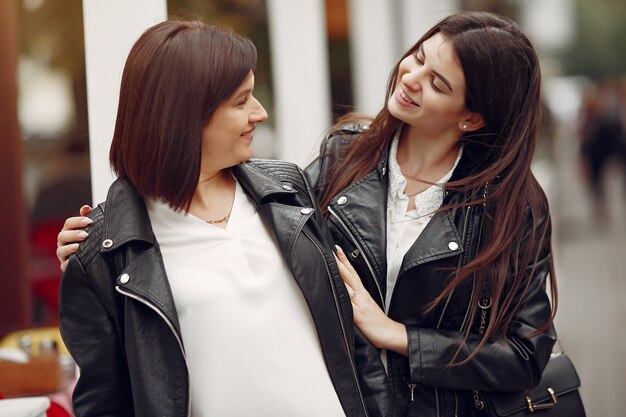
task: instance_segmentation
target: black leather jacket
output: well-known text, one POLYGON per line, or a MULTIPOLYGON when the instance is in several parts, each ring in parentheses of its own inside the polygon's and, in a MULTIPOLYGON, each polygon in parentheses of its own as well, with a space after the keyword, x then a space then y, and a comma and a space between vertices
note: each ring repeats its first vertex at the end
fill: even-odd
MULTIPOLYGON (((82 371, 72 398, 76 416, 188 416, 190 408, 189 374, 176 311, 160 252, 143 200, 129 182, 118 180, 111 186, 105 203, 97 207, 90 215, 94 221, 89 228, 90 235, 70 261, 62 280, 60 294, 60 328, 65 343, 82 371)), ((272 230, 278 245, 305 298, 315 324, 328 371, 346 416, 388 416, 391 412, 391 396, 383 369, 375 367, 368 357, 375 349, 358 338, 353 327, 350 301, 328 245, 328 236, 321 213, 300 169, 292 164, 276 161, 252 160, 234 167, 233 172, 247 194, 254 201, 263 220, 272 230)), ((306 407, 306 391, 316 387, 302 387, 302 406, 306 407)))
MULTIPOLYGON (((555 340, 553 329, 530 338, 524 337, 545 323, 551 312, 549 299, 544 289, 550 254, 545 249, 540 255, 523 307, 514 316, 506 342, 488 343, 467 365, 448 367, 451 357, 464 338, 460 328, 465 328, 472 291, 478 291, 471 280, 458 287, 447 300, 430 314, 424 314, 424 307, 440 293, 447 283, 450 269, 466 263, 476 252, 478 230, 483 212, 482 205, 437 212, 405 256, 388 309, 389 317, 404 324, 407 328, 409 357, 388 351, 388 371, 398 415, 417 416, 471 416, 476 414, 471 390, 493 391, 498 390, 511 391, 522 390, 537 383, 548 360, 555 340)), ((372 297, 383 307, 386 290, 386 214, 388 179, 387 170, 387 155, 385 151, 375 170, 334 197, 328 208, 328 223, 336 243, 345 250, 372 297)), ((322 145, 320 156, 305 171, 311 185, 319 194, 329 179, 325 175, 329 166, 341 155, 340 149, 357 136, 363 127, 355 125, 346 127, 342 135, 330 135, 322 145)), ((467 145, 451 180, 466 177, 476 164, 471 150, 467 145)), ((463 193, 446 190, 444 205, 452 205, 466 200, 463 193)), ((467 344, 471 350, 479 343, 478 323, 474 322, 467 344)), ((550 219, 545 212, 544 222, 550 219)))

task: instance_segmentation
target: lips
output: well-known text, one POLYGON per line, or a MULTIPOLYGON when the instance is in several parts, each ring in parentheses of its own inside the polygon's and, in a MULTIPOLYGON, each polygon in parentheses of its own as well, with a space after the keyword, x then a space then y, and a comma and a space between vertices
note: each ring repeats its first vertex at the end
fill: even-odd
POLYGON ((406 93, 403 87, 401 83, 396 91, 396 98, 399 103, 404 106, 408 107, 412 107, 414 106, 419 107, 419 105, 412 100, 406 93))
POLYGON ((241 136, 251 136, 253 132, 255 129, 255 127, 254 127, 249 130, 242 133, 241 136))

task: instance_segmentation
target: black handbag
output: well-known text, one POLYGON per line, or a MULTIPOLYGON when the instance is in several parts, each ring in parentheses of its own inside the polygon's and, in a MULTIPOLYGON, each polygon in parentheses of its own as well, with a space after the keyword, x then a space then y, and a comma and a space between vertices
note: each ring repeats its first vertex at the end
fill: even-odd
MULTIPOLYGON (((483 392, 473 391, 474 404, 478 410, 482 410, 483 414, 489 417, 586 417, 585 411, 579 391, 580 385, 580 379, 573 364, 569 358, 563 351, 560 341, 561 352, 552 354, 544 370, 539 384, 533 388, 522 392, 483 392)), ((491 305, 491 298, 482 298, 479 304, 481 311, 481 325, 478 333, 482 334, 486 321, 486 313, 491 305)))
POLYGON ((568 356, 563 353, 557 353, 551 357, 543 373, 540 383, 535 387, 524 392, 501 393, 501 392, 480 393, 484 407, 485 415, 496 417, 526 417, 530 416, 547 417, 585 417, 585 411, 579 391, 580 380, 574 367, 568 356))

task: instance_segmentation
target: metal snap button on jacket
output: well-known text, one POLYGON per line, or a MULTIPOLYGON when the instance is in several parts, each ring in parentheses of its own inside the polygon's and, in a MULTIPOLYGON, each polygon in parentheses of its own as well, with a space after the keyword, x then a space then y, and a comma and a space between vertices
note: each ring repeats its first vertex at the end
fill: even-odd
POLYGON ((121 275, 120 279, 120 283, 125 284, 129 282, 130 278, 128 274, 126 273, 125 273, 121 275))
POLYGON ((305 215, 310 214, 313 210, 309 208, 304 208, 302 209, 301 210, 301 214, 305 215))
POLYGON ((105 248, 109 248, 112 247, 113 243, 114 242, 110 239, 107 239, 102 242, 102 246, 105 248))
POLYGON ((347 203, 347 197, 343 196, 341 196, 337 201, 337 202, 339 205, 343 205, 347 203))
POLYGON ((459 247, 458 243, 453 241, 452 241, 448 243, 448 248, 453 251, 458 249, 459 247))

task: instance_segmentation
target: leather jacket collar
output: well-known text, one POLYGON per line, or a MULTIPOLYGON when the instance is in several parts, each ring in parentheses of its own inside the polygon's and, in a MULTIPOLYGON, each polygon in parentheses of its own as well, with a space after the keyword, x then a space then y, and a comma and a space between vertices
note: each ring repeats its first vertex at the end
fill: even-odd
MULTIPOLYGON (((139 240, 153 246, 156 242, 149 218, 146 214, 146 208, 143 199, 136 191, 134 187, 129 181, 118 179, 111 186, 107 195, 106 204, 120 209, 108 210, 103 206, 104 216, 103 235, 106 241, 110 239, 110 243, 103 244, 102 253, 113 252, 121 246, 131 241, 139 240)), ((271 195, 282 194, 295 194, 296 190, 271 177, 246 161, 232 168, 233 173, 248 196, 259 206, 263 199, 271 195)))

